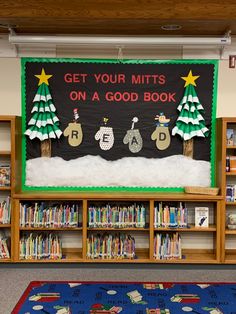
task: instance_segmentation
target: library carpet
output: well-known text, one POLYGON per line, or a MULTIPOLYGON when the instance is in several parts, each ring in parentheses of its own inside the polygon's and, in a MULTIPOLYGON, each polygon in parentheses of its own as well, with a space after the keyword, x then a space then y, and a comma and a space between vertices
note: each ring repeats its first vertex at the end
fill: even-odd
POLYGON ((147 283, 141 282, 132 283, 130 282, 84 282, 36 281, 30 283, 11 314, 31 314, 35 313, 58 314, 115 314, 119 313, 124 314, 179 314, 184 312, 199 314, 236 314, 236 283, 176 283, 164 282, 166 283, 152 282, 147 283))

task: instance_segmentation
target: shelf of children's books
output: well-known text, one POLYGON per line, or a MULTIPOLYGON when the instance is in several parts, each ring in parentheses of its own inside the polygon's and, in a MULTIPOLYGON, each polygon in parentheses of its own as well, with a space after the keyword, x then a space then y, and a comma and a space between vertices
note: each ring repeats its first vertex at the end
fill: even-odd
POLYGON ((86 229, 89 231, 119 231, 117 232, 122 231, 149 231, 149 229, 147 228, 90 228, 92 227, 86 229))
POLYGON ((188 225, 188 227, 186 228, 168 228, 162 227, 154 228, 154 231, 171 232, 171 231, 176 232, 215 232, 216 230, 216 225, 209 225, 209 227, 196 227, 193 225, 188 225))
POLYGON ((11 152, 9 151, 0 151, 0 156, 9 156, 10 158, 11 152))
POLYGON ((155 259, 153 260, 157 263, 164 263, 189 264, 187 263, 194 264, 212 264, 219 263, 216 258, 215 252, 212 250, 189 249, 183 249, 182 252, 182 258, 180 259, 155 259))
POLYGON ((83 261, 82 256, 82 249, 66 248, 67 249, 62 249, 62 258, 58 259, 21 259, 17 262, 24 263, 72 263, 81 262, 83 261))
POLYGON ((82 231, 83 228, 81 227, 75 227, 77 228, 69 227, 63 227, 57 228, 49 227, 51 228, 43 227, 19 227, 20 231, 82 231))
POLYGON ((151 261, 149 258, 149 249, 143 248, 136 249, 135 252, 135 258, 111 258, 107 259, 97 258, 88 258, 88 257, 83 261, 90 263, 115 263, 147 263, 151 261))
POLYGON ((0 224, 0 228, 11 228, 11 224, 0 224))

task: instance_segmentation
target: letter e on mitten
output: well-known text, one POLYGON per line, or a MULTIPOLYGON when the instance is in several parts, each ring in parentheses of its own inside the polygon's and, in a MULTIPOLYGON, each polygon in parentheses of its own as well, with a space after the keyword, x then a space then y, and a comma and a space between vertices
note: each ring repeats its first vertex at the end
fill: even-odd
POLYGON ((97 132, 95 135, 95 140, 99 141, 99 145, 102 150, 107 150, 111 149, 114 143, 114 139, 113 128, 109 127, 106 127, 102 126, 97 132))

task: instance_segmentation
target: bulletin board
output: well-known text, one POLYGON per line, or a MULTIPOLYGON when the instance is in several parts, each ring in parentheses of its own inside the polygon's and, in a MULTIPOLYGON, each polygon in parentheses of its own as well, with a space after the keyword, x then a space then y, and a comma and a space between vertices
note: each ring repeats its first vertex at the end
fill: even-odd
POLYGON ((23 190, 87 190, 98 191, 103 190, 136 191, 181 190, 185 185, 215 186, 215 129, 218 61, 211 60, 114 60, 31 58, 22 58, 22 97, 23 139, 22 143, 23 177, 23 190))

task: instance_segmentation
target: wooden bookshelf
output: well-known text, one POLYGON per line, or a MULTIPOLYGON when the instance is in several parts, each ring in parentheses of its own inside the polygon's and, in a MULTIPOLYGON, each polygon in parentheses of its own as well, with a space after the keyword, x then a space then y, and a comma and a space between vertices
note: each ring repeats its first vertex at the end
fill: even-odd
MULTIPOLYGON (((15 187, 16 159, 16 134, 20 134, 20 118, 15 116, 0 115, 0 158, 4 164, 10 164, 10 178, 11 186, 0 186, 0 193, 2 200, 6 196, 11 196, 11 214, 14 210, 13 201, 13 195, 15 191, 15 187)), ((14 247, 15 243, 14 226, 14 220, 11 216, 11 224, 0 224, 0 230, 5 232, 6 229, 10 237, 11 246, 10 255, 10 259, 0 259, 0 263, 5 263, 14 261, 14 247)))
POLYGON ((15 231, 14 235, 15 239, 15 262, 24 263, 91 263, 152 263, 156 264, 160 263, 191 264, 211 264, 220 263, 220 216, 222 197, 219 195, 215 196, 178 193, 168 194, 170 193, 108 193, 54 193, 47 192, 43 194, 33 193, 25 192, 27 193, 18 193, 14 195, 15 208, 15 231), (58 202, 75 201, 81 204, 82 227, 78 228, 66 228, 20 227, 19 218, 19 213, 20 203, 28 202, 32 202, 37 201, 56 201, 58 202), (48 232, 48 231, 66 235, 67 232, 75 232, 74 237, 75 244, 79 239, 82 247, 79 252, 68 248, 65 254, 66 258, 58 260, 43 259, 35 260, 30 260, 20 259, 19 242, 21 233, 48 232), (188 228, 154 228, 154 208, 159 201, 164 201, 187 202, 187 204, 195 204, 200 207, 202 203, 208 203, 212 205, 214 220, 214 224, 210 224, 208 228, 195 227, 192 223, 188 228), (147 219, 145 228, 134 227, 124 228, 100 228, 88 227, 88 212, 89 204, 94 202, 103 204, 112 203, 116 204, 116 200, 120 204, 145 203, 147 207, 147 219), (94 233, 105 234, 109 233, 114 234, 134 234, 136 238, 138 233, 140 239, 144 237, 146 245, 148 242, 148 247, 139 247, 135 249, 136 257, 132 259, 129 258, 125 259, 120 258, 104 259, 98 258, 92 259, 87 257, 86 247, 87 243, 87 237, 94 233), (155 233, 177 232, 180 233, 211 234, 214 240, 214 244, 211 250, 197 249, 183 249, 183 259, 158 260, 154 258, 154 241, 155 233))
POLYGON ((218 182, 221 187, 221 193, 223 197, 222 204, 221 229, 222 236, 221 245, 221 262, 229 264, 236 264, 236 244, 234 249, 227 249, 229 237, 235 237, 236 241, 236 230, 232 230, 227 228, 227 219, 228 211, 233 212, 236 208, 234 209, 236 202, 232 202, 226 201, 226 187, 228 183, 232 184, 236 184, 236 172, 231 172, 233 171, 226 172, 226 156, 232 156, 236 155, 235 148, 236 150, 236 145, 227 145, 227 129, 234 129, 236 133, 236 118, 230 117, 226 117, 218 119, 217 123, 218 155, 218 167, 217 172, 218 178, 218 182))

